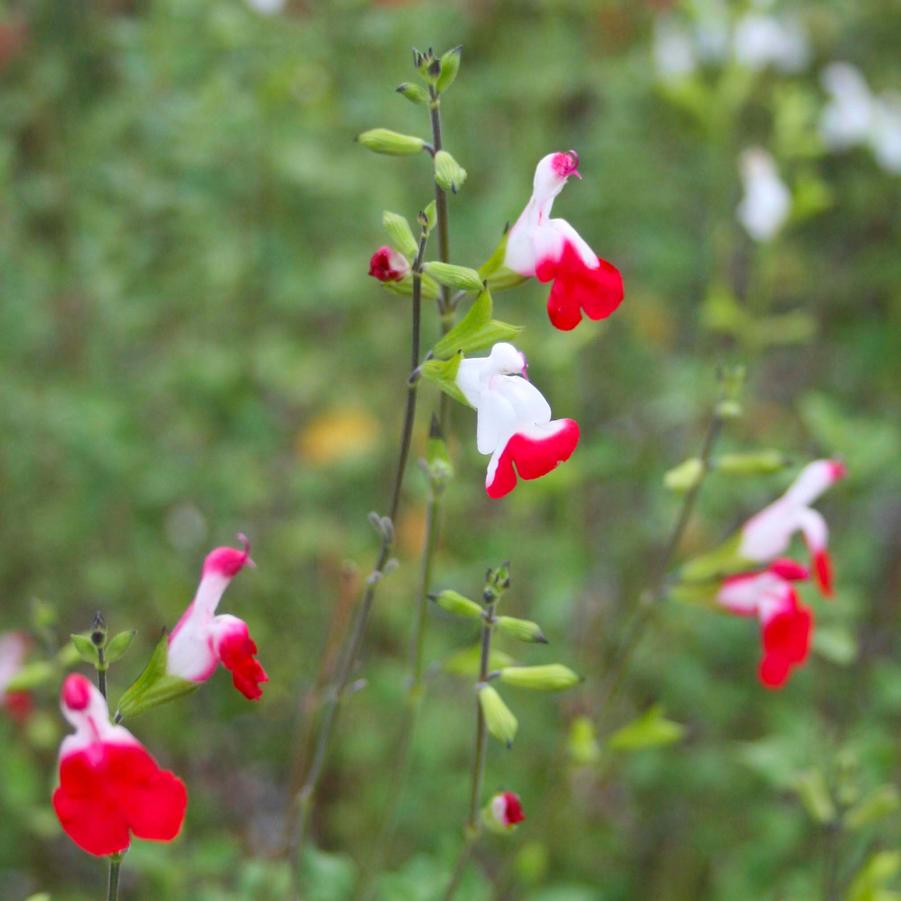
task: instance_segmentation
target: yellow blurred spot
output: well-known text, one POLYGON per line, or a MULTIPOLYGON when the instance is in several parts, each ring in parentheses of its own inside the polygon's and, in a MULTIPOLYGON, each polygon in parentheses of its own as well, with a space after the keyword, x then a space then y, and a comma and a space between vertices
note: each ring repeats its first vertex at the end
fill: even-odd
POLYGON ((297 455, 312 465, 323 466, 338 463, 361 457, 372 451, 378 440, 380 430, 378 421, 366 411, 358 408, 334 408, 319 415, 310 421, 304 429, 298 433, 295 446, 297 455))
POLYGON ((421 552, 425 536, 426 520, 424 509, 418 508, 402 512, 400 518, 397 529, 398 545, 404 555, 411 556, 417 555, 421 552))

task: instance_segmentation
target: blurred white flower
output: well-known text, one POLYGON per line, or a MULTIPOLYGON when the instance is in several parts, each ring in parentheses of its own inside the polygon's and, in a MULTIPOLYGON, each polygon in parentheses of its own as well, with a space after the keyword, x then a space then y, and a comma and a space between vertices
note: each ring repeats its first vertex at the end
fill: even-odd
POLYGON ((694 0, 691 6, 695 23, 695 35, 698 53, 701 59, 706 62, 721 62, 728 56, 730 37, 730 24, 728 6, 721 0, 694 0))
POLYGON ((247 0, 248 5, 257 12, 263 15, 275 15, 279 13, 284 9, 286 0, 247 0))
POLYGON ((736 26, 733 41, 735 59, 755 72, 771 66, 785 73, 798 72, 805 67, 809 59, 809 48, 805 32, 797 20, 782 20, 760 13, 751 12, 741 17, 736 26))
POLYGON ((757 241, 768 241, 772 239, 787 219, 791 205, 791 194, 781 179, 772 156, 764 149, 756 147, 743 151, 740 160, 740 170, 744 188, 744 196, 737 209, 738 219, 752 238, 757 241))
POLYGON ((882 96, 874 100, 871 132, 869 138, 871 147, 878 164, 886 170, 895 173, 901 173, 901 96, 895 94, 882 96))
POLYGON ((822 139, 828 148, 835 150, 843 150, 866 141, 871 129, 873 114, 873 98, 864 77, 856 67, 844 62, 835 62, 826 67, 821 74, 821 82, 830 99, 823 110, 819 128, 822 139))
POLYGON ((696 69, 697 65, 692 37, 686 29, 670 17, 661 17, 655 20, 652 49, 654 62, 658 75, 665 80, 680 78, 689 75, 696 69))

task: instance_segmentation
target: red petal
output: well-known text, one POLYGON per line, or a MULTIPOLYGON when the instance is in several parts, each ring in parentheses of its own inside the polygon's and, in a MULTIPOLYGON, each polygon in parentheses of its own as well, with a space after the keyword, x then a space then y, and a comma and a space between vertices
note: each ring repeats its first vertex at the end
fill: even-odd
POLYGON ((513 826, 525 820, 525 816, 519 796, 511 792, 504 792, 503 796, 505 803, 505 818, 507 826, 513 826))
POLYGON ((622 276, 613 265, 603 260, 594 268, 587 266, 576 249, 568 241, 564 246, 561 258, 552 266, 546 260, 539 265, 537 272, 540 280, 545 281, 552 275, 555 279, 548 300, 548 314, 555 327, 562 330, 570 330, 580 323, 582 311, 593 320, 604 319, 614 312, 623 300, 624 293, 622 276))
POLYGON ((814 554, 814 566, 818 583, 824 596, 829 597, 833 596, 833 582, 831 558, 827 550, 822 550, 814 554))
POLYGON ((518 432, 510 438, 499 459, 494 478, 486 488, 488 494, 493 498, 499 498, 512 491, 516 484, 516 473, 521 479, 532 480, 545 475, 555 469, 558 464, 569 459, 579 441, 579 426, 574 420, 560 420, 558 430, 543 438, 535 438, 518 432))
POLYGON ((798 602, 797 596, 792 592, 792 606, 776 614, 764 625, 763 632, 764 658, 761 663, 760 674, 761 681, 769 687, 778 687, 785 682, 791 670, 805 661, 808 655, 813 621, 812 612, 798 602))
POLYGON ((232 672, 234 686, 249 699, 258 700, 262 694, 260 684, 268 681, 268 676, 261 664, 254 658, 258 648, 249 634, 246 624, 241 623, 242 628, 235 628, 226 633, 218 643, 218 652, 223 665, 232 672))

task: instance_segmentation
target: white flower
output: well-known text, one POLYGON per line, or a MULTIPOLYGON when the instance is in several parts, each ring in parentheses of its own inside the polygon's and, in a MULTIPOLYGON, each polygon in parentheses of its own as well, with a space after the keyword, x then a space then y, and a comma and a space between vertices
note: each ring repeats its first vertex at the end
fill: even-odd
POLYGON ((873 122, 873 98, 865 79, 857 68, 845 62, 835 62, 826 67, 821 74, 821 82, 830 99, 822 111, 819 128, 822 139, 828 148, 835 150, 843 150, 867 141, 873 122))
POLYGON ((737 209, 737 216, 749 235, 756 241, 770 241, 784 224, 790 211, 791 197, 789 190, 781 180, 772 156, 761 148, 751 148, 744 151, 740 160, 740 168, 744 189, 744 196, 737 209))
POLYGON ((750 11, 739 20, 734 31, 734 51, 736 60, 756 72, 770 66, 787 73, 798 72, 806 66, 809 58, 809 50, 806 34, 797 20, 782 21, 772 16, 750 11))

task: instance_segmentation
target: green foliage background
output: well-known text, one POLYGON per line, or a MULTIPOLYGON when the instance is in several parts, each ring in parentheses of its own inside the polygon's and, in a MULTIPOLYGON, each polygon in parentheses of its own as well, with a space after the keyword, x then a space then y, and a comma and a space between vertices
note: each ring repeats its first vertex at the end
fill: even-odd
MULTIPOLYGON (((587 676, 584 686, 561 697, 511 696, 522 727, 513 751, 491 747, 486 787, 519 791, 529 818, 511 840, 488 840, 462 896, 557 900, 818 898, 832 858, 844 887, 875 852, 901 849, 898 815, 837 833, 814 822, 794 787, 823 780, 863 795, 898 781, 901 679, 897 637, 899 584, 899 183, 863 150, 827 156, 816 138, 820 67, 835 58, 858 63, 876 90, 898 85, 898 6, 876 0, 796 4, 809 28, 815 60, 800 76, 761 75, 737 87, 741 104, 715 92, 716 73, 706 73, 695 97, 677 103, 657 86, 649 46, 655 4, 558 0, 392 3, 294 1, 283 16, 263 17, 237 0, 3 3, 0 108, 0 581, 3 628, 33 629, 34 609, 60 642, 102 609, 112 629, 138 628, 132 651, 111 672, 115 695, 139 672, 163 626, 172 625, 191 596, 203 554, 241 529, 252 537, 258 569, 237 579, 221 608, 247 619, 271 678, 262 702, 249 706, 221 674, 192 697, 132 723, 135 733, 190 785, 187 826, 174 846, 135 845, 123 866, 123 897, 138 899, 288 897, 278 853, 294 752, 350 561, 365 576, 376 544, 365 513, 384 508, 405 389, 407 304, 365 276, 385 208, 413 217, 431 196, 429 160, 373 157, 351 140, 373 125, 427 135, 425 113, 391 91, 411 74, 409 47, 464 45, 463 68, 443 107, 447 145, 470 175, 450 207, 453 261, 478 266, 527 200, 535 161, 550 150, 577 148, 585 180, 568 186, 557 207, 626 278, 627 300, 611 321, 557 334, 545 320, 545 289, 533 283, 496 297, 496 315, 528 326, 520 343, 556 415, 578 418, 584 439, 571 462, 499 503, 485 498, 471 410, 454 409, 451 448, 458 474, 450 490, 436 586, 477 593, 485 567, 510 559, 515 579, 505 612, 539 620, 554 650, 505 646, 522 661, 563 660, 587 676), (578 763, 566 737, 577 714, 596 715, 604 668, 662 546, 680 501, 662 488, 662 473, 697 451, 721 360, 748 363, 744 416, 727 433, 724 449, 782 448, 795 467, 765 478, 710 477, 683 553, 705 551, 786 485, 800 464, 818 455, 842 455, 851 475, 820 504, 830 522, 838 576, 837 599, 816 605, 819 651, 779 694, 757 685, 757 628, 749 622, 666 603, 647 632, 622 695, 602 717, 601 739, 658 702, 687 731, 680 743, 578 763), (738 151, 752 142, 770 147, 796 196, 796 218, 771 247, 753 247, 735 221, 738 151)), ((425 481, 410 469, 396 573, 382 586, 365 648, 366 687, 346 706, 316 815, 315 899, 342 899, 386 808, 414 593, 425 481)), ((471 685, 441 672, 440 660, 476 639, 473 627, 433 615, 427 658, 435 663, 383 898, 431 899, 445 882, 465 817, 472 723, 471 685)), ((0 884, 10 900, 43 890, 62 901, 99 897, 103 868, 62 837, 48 804, 61 725, 54 682, 37 690, 37 713, 24 729, 0 721, 0 884)), ((431 394, 424 391, 414 450, 422 453, 431 394)), ((431 308, 424 333, 438 336, 431 308)))

